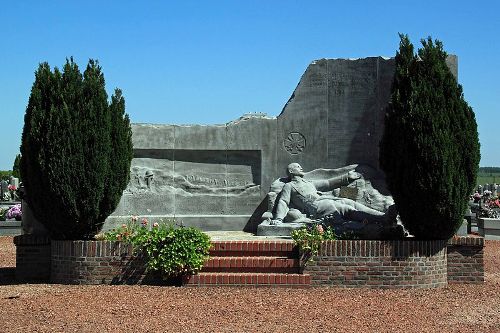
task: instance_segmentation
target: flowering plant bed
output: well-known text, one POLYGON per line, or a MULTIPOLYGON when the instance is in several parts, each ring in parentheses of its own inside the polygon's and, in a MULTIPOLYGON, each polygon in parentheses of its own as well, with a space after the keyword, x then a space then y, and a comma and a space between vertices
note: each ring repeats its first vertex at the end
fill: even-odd
POLYGON ((21 204, 17 204, 13 206, 7 211, 6 216, 7 219, 15 219, 19 222, 22 218, 22 213, 21 204))
POLYGON ((134 216, 129 224, 122 225, 121 228, 110 231, 99 236, 99 238, 114 241, 122 241, 132 244, 136 253, 144 256, 149 271, 158 273, 166 280, 180 276, 196 274, 201 269, 208 258, 209 252, 211 246, 210 237, 199 230, 194 228, 179 227, 175 228, 173 222, 159 224, 155 222, 150 230, 148 227, 148 220, 144 218, 138 223, 138 218, 134 216))

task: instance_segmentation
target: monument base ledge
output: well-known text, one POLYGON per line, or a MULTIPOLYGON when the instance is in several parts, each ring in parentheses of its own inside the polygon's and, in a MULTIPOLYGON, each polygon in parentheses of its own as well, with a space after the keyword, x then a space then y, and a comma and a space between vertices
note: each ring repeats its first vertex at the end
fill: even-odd
MULTIPOLYGON (((188 227, 195 227, 200 229, 203 231, 218 231, 222 230, 227 231, 238 231, 247 230, 251 219, 251 215, 138 215, 141 219, 146 218, 150 224, 155 223, 173 222, 177 225, 182 225, 188 227)), ((111 216, 107 218, 101 230, 106 231, 113 229, 118 228, 123 224, 128 224, 131 220, 131 216, 111 216)))

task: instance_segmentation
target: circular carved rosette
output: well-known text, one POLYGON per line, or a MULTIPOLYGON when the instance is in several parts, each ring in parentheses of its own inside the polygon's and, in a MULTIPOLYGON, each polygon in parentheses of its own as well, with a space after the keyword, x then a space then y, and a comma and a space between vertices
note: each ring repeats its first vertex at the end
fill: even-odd
POLYGON ((306 140, 304 136, 300 133, 298 132, 292 132, 285 138, 283 143, 286 150, 288 152, 293 155, 295 155, 299 154, 305 149, 306 145, 306 140))

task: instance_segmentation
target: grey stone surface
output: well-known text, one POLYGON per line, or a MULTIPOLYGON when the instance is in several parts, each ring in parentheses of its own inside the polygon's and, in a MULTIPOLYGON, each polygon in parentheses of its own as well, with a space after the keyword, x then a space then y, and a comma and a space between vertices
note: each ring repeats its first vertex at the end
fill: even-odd
POLYGON ((19 178, 13 177, 11 175, 10 179, 9 184, 15 186, 16 189, 19 188, 19 178))
POLYGON ((305 174, 298 163, 291 163, 288 167, 288 176, 278 179, 271 185, 268 210, 262 215, 263 222, 257 227, 257 236, 282 236, 289 235, 292 230, 309 225, 320 224, 333 227, 337 235, 344 237, 363 239, 376 239, 399 238, 404 237, 404 229, 398 223, 394 203, 391 196, 382 194, 372 187, 372 182, 367 176, 377 179, 381 175, 377 171, 365 166, 352 165, 337 169, 317 169, 305 174), (364 175, 358 171, 365 171, 364 175))
POLYGON ((490 218, 479 218, 478 221, 478 230, 479 234, 485 238, 487 240, 500 240, 500 219, 490 218))
POLYGON ((467 233, 468 227, 468 222, 465 218, 462 224, 459 228, 456 233, 457 236, 467 236, 468 232, 467 233))
MULTIPOLYGON (((383 130, 384 111, 389 99, 391 82, 394 70, 394 59, 371 57, 362 59, 323 59, 312 62, 307 68, 294 92, 278 117, 269 117, 263 114, 244 115, 239 119, 220 125, 168 125, 132 124, 134 153, 131 170, 131 180, 115 212, 107 220, 104 227, 108 228, 121 220, 128 219, 131 215, 152 216, 160 218, 182 218, 204 229, 238 230, 255 231, 266 208, 266 195, 271 184, 285 169, 290 162, 297 161, 308 171, 319 167, 336 168, 356 163, 378 170, 378 146, 383 130), (230 222, 233 216, 235 223, 230 222)), ((457 57, 450 56, 448 63, 453 72, 457 73, 457 57)), ((383 183, 383 179, 370 184, 376 189, 383 183)))
POLYGON ((25 200, 22 200, 21 204, 22 206, 22 221, 21 225, 22 229, 22 234, 34 234, 42 236, 48 236, 49 234, 48 230, 37 220, 33 213, 31 209, 25 200))
POLYGON ((21 221, 10 220, 8 221, 0 221, 0 236, 13 236, 20 235, 22 234, 21 221))
POLYGON ((8 186, 9 184, 6 180, 2 180, 1 182, 0 180, 0 200, 10 200, 10 194, 8 190, 8 186), (9 195, 6 195, 7 194, 9 195))
POLYGON ((304 227, 304 223, 285 223, 278 225, 271 224, 270 221, 264 221, 258 225, 256 236, 261 236, 273 237, 286 236, 290 236, 292 231, 304 227))

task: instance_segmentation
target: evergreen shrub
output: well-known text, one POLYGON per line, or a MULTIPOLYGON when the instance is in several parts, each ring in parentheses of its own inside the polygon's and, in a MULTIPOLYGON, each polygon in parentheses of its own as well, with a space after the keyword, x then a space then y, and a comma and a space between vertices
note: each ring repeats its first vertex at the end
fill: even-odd
POLYGON ((391 100, 386 111, 385 128, 380 147, 380 164, 386 175, 387 183, 399 211, 403 223, 410 233, 419 239, 448 239, 453 235, 462 223, 470 194, 472 194, 476 179, 480 157, 480 148, 474 112, 464 99, 462 89, 446 64, 447 55, 441 42, 430 38, 421 41, 422 47, 415 55, 413 46, 407 35, 400 35, 400 46, 395 59, 395 73, 391 93, 391 100))
POLYGON ((42 63, 36 72, 26 112, 22 137, 20 170, 27 195, 26 199, 36 218, 47 228, 54 239, 91 239, 100 229, 106 217, 114 211, 129 180, 129 173, 132 156, 132 135, 129 118, 125 113, 125 102, 120 90, 116 89, 109 103, 103 74, 97 61, 90 60, 83 75, 72 58, 67 60, 62 72, 56 67, 52 71, 48 63, 42 63))
POLYGON ((17 154, 14 161, 13 165, 12 174, 13 177, 19 178, 20 182, 21 181, 23 180, 20 178, 20 172, 19 167, 20 169, 20 163, 21 155, 19 154, 17 154))

